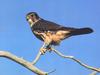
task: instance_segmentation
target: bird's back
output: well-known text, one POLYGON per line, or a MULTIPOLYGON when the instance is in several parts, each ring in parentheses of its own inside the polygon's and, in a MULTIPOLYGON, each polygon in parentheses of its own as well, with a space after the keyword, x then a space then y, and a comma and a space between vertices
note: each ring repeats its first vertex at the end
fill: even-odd
POLYGON ((32 29, 34 30, 47 31, 53 31, 64 30, 68 30, 68 31, 76 29, 76 28, 69 27, 65 27, 56 23, 42 19, 41 20, 37 22, 37 23, 33 25, 32 29))

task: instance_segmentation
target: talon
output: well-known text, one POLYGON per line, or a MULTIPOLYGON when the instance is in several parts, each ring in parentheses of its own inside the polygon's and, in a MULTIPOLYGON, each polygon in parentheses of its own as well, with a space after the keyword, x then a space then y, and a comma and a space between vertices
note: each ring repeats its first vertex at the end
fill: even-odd
POLYGON ((52 51, 52 47, 48 47, 47 49, 50 53, 52 51))
POLYGON ((40 48, 41 55, 42 54, 43 54, 48 50, 44 48, 40 48))

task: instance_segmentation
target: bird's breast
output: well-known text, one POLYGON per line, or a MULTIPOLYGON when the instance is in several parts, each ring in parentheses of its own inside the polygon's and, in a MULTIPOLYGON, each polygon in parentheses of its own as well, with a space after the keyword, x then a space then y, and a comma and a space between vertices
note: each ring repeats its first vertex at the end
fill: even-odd
POLYGON ((33 31, 33 32, 37 38, 47 43, 50 43, 54 45, 58 45, 62 40, 66 38, 68 33, 70 32, 66 31, 60 31, 62 30, 54 32, 52 31, 47 31, 43 32, 37 31, 33 31))

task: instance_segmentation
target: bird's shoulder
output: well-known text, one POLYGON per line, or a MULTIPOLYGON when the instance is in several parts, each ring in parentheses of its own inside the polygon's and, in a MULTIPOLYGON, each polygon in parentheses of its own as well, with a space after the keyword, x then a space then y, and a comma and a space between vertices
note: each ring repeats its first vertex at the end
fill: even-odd
POLYGON ((62 26, 54 22, 42 19, 41 18, 40 23, 44 25, 42 26, 47 26, 47 27, 52 29, 53 28, 58 28, 62 26))

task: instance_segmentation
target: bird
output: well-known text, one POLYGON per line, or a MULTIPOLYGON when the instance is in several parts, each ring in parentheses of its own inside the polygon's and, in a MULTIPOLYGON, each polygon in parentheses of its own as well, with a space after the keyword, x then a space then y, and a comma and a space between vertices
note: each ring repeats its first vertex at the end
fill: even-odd
POLYGON ((93 32, 93 29, 89 27, 78 28, 72 27, 68 27, 58 24, 54 22, 49 21, 42 18, 36 13, 38 12, 30 12, 26 14, 26 19, 28 22, 33 33, 36 37, 37 38, 45 43, 43 45, 40 49, 41 54, 43 54, 47 51, 45 50, 51 50, 52 46, 56 46, 60 44, 60 42, 61 42, 66 39, 73 36, 79 35, 88 34, 93 32))

